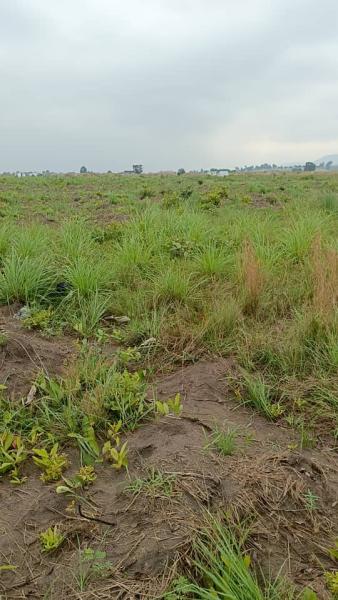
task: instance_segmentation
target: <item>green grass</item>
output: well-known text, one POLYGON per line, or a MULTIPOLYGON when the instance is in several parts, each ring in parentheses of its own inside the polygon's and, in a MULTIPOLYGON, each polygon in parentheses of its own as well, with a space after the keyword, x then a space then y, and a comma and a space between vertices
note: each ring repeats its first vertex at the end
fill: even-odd
POLYGON ((124 492, 136 495, 142 493, 146 496, 154 498, 163 497, 168 498, 172 496, 174 491, 174 486, 176 478, 175 474, 172 475, 164 473, 157 469, 151 468, 147 477, 134 479, 125 487, 124 492))
POLYGON ((0 298, 4 304, 16 301, 27 303, 41 300, 51 291, 56 282, 55 272, 48 258, 42 254, 38 256, 20 256, 14 248, 9 255, 4 258, 2 272, 0 276, 0 298))
POLYGON ((114 328, 103 318, 110 315, 127 315, 131 322, 120 331, 122 343, 137 345, 149 338, 155 338, 151 351, 143 355, 157 363, 197 358, 207 352, 235 357, 253 380, 245 382, 245 401, 270 418, 276 417, 275 392, 278 381, 278 397, 289 397, 288 381, 297 379, 300 390, 309 376, 320 382, 322 398, 332 398, 337 367, 338 329, 335 265, 338 259, 338 214, 335 209, 338 187, 338 176, 333 173, 313 176, 277 174, 232 175, 221 183, 208 176, 144 176, 137 178, 115 175, 36 178, 29 180, 1 177, 0 182, 4 214, 0 228, 0 298, 3 303, 21 302, 30 305, 34 311, 51 310, 52 319, 45 333, 65 330, 83 338, 104 339, 114 328), (265 207, 255 208, 256 198, 264 199, 265 207), (270 197, 277 199, 271 204, 265 200, 270 197), (170 195, 176 202, 165 201, 170 195))
POLYGON ((279 402, 273 402, 273 395, 271 387, 265 383, 264 379, 260 374, 256 375, 247 373, 243 373, 243 399, 244 403, 249 404, 266 417, 272 420, 282 415, 283 409, 279 402))
POLYGON ((245 551, 241 543, 230 529, 213 518, 209 516, 207 526, 199 532, 194 547, 195 583, 183 578, 177 581, 173 591, 165 594, 164 598, 171 599, 192 599, 209 600, 214 599, 239 600, 292 600, 296 598, 295 591, 284 582, 264 580, 260 583, 251 565, 251 558, 245 551))
POLYGON ((204 449, 214 449, 218 451, 221 455, 226 456, 232 455, 236 449, 237 434, 236 430, 229 429, 225 431, 216 426, 210 435, 207 442, 204 447, 204 449))

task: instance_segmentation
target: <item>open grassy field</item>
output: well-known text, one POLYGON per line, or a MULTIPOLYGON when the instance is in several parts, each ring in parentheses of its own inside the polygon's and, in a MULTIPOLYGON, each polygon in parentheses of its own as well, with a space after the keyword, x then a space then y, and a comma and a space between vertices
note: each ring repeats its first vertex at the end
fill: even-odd
POLYGON ((87 599, 141 599, 308 600, 338 598, 338 174, 280 174, 261 175, 234 174, 224 179, 205 175, 94 175, 24 178, 0 177, 0 384, 0 598, 87 599))

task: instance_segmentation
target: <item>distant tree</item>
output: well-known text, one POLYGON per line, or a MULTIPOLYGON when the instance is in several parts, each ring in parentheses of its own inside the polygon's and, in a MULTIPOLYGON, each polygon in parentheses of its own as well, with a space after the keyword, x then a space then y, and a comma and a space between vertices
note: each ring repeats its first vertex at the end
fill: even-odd
POLYGON ((185 174, 185 169, 183 168, 179 168, 177 172, 177 175, 181 175, 185 174))
POLYGON ((143 165, 139 164, 135 164, 134 166, 133 164, 133 172, 136 174, 142 174, 143 170, 143 165))
POLYGON ((330 170, 333 164, 333 161, 331 160, 327 162, 325 166, 326 169, 329 170, 330 170))
POLYGON ((316 166, 315 163, 311 162, 306 162, 305 164, 304 171, 310 172, 308 171, 314 171, 316 170, 316 166))
POLYGON ((83 165, 80 169, 80 173, 87 173, 87 168, 84 166, 83 165))

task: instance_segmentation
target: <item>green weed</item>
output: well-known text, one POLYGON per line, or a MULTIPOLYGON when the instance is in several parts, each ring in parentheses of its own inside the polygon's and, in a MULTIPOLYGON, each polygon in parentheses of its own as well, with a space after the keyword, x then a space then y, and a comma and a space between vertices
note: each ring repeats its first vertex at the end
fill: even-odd
POLYGON ((332 572, 325 572, 325 578, 327 585, 328 589, 329 589, 333 596, 333 600, 337 600, 338 598, 338 571, 334 571, 332 572))
POLYGON ((320 498, 310 490, 309 490, 303 495, 304 499, 306 508, 311 512, 312 512, 318 509, 318 502, 320 498))
POLYGON ((127 469, 128 465, 128 455, 127 442, 124 443, 120 448, 112 446, 111 441, 108 440, 103 446, 102 451, 103 456, 110 462, 111 462, 113 467, 117 470, 121 470, 123 468, 127 469))
POLYGON ((21 436, 12 434, 7 430, 0 435, 0 476, 8 472, 9 472, 13 483, 21 483, 22 481, 19 476, 19 466, 28 458, 28 451, 21 436))
POLYGON ((82 550, 79 550, 79 562, 77 575, 75 576, 78 586, 80 592, 84 592, 91 581, 102 577, 107 576, 112 566, 111 562, 107 560, 107 555, 105 551, 88 547, 82 550))
POLYGON ((33 459, 34 463, 43 471, 41 477, 42 480, 47 483, 53 481, 60 479, 63 471, 69 464, 67 457, 63 454, 58 454, 58 445, 57 443, 53 445, 50 451, 43 448, 34 448, 33 453, 34 451, 33 459))
POLYGON ((183 409, 183 406, 181 401, 181 397, 180 393, 177 393, 174 398, 169 399, 166 401, 159 401, 159 400, 155 402, 155 409, 157 413, 161 416, 166 416, 170 414, 173 414, 179 417, 183 409))
POLYGON ((58 526, 57 525, 49 528, 45 531, 41 533, 39 537, 43 552, 52 552, 61 546, 65 539, 64 535, 61 532, 58 526))

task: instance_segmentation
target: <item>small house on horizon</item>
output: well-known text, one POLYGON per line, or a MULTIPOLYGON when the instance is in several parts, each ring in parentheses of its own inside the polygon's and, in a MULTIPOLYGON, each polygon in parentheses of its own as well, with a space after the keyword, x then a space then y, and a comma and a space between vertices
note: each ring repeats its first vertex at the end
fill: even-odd
POLYGON ((210 174, 214 176, 217 176, 224 177, 229 175, 229 170, 227 169, 219 169, 214 168, 210 169, 210 174))

